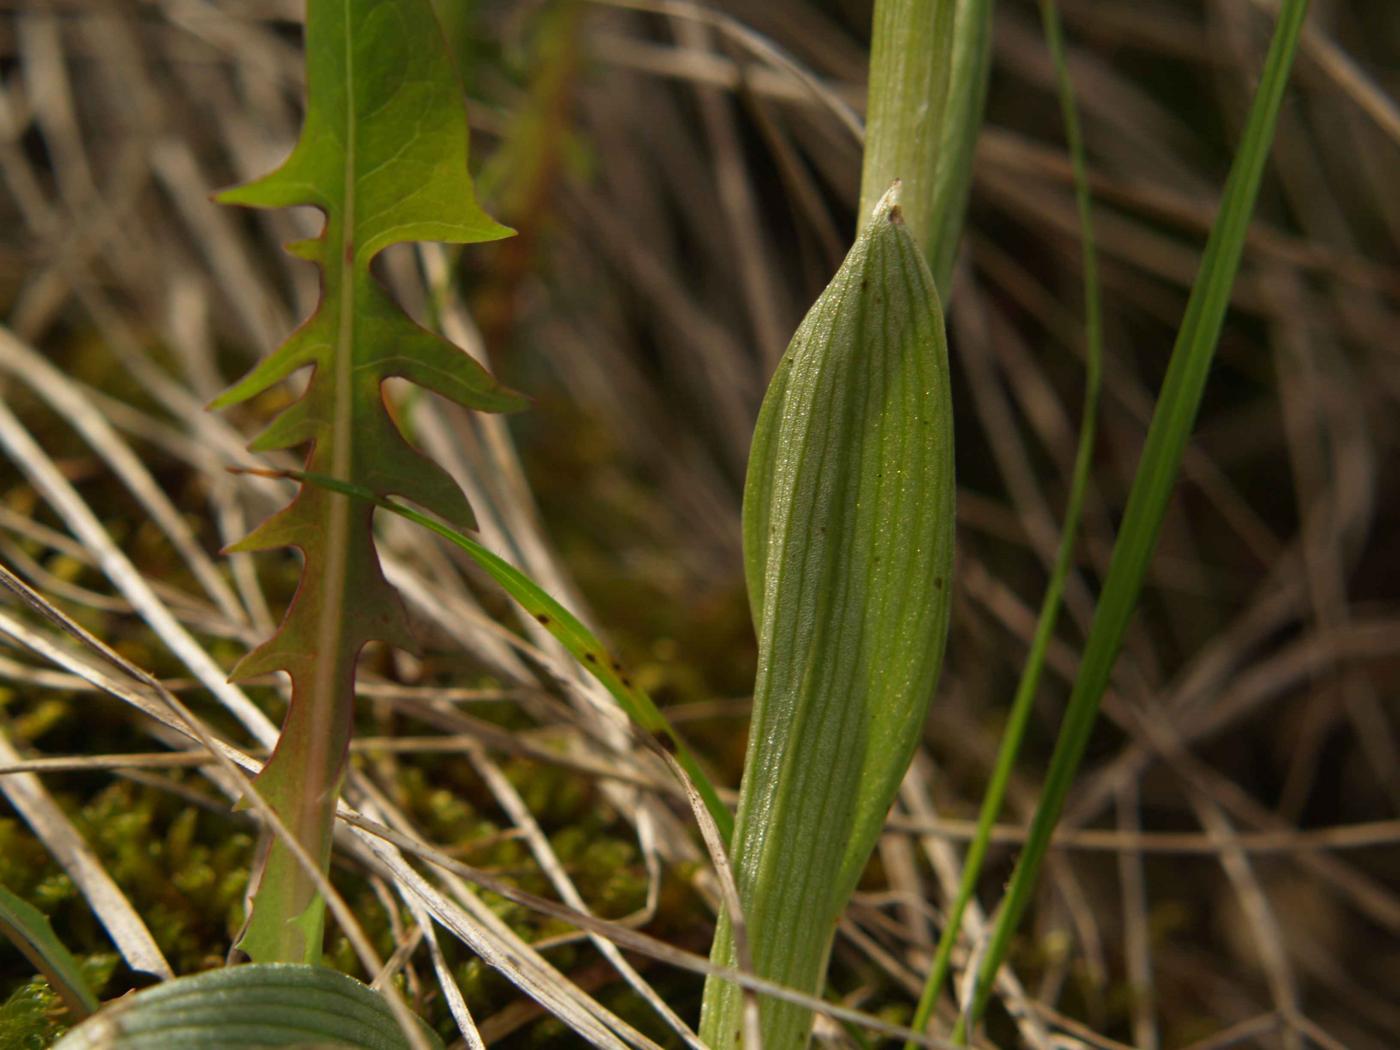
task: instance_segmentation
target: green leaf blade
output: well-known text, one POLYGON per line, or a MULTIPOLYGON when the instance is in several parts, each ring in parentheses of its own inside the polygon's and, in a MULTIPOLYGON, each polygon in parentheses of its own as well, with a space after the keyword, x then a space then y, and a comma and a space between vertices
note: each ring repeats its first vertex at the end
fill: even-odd
MULTIPOLYGON (((895 209, 884 203, 802 325, 772 386, 757 435, 745 500, 746 567, 751 577, 760 649, 750 741, 732 848, 732 860, 756 972, 809 993, 819 990, 835 924, 865 865, 911 755, 939 673, 948 620, 954 506, 951 406, 942 318, 931 273, 895 209)), ((715 1048, 736 1045, 742 1001, 732 985, 709 981, 700 1035, 715 1048)), ((811 1013, 786 1003, 760 1002, 764 1045, 801 1046, 809 1033, 811 1013)), ((723 965, 735 964, 732 931, 723 918, 712 958, 723 965)))
POLYGON ((45 976, 54 990, 60 995, 74 1017, 80 1020, 97 1011, 100 1004, 88 984, 77 961, 57 937, 47 917, 26 901, 0 886, 0 934, 9 939, 45 976))
MULTIPOLYGON (((1032 898, 1039 870, 1096 720, 1098 709, 1134 611, 1174 487, 1182 456, 1195 421, 1223 323, 1308 7, 1308 0, 1284 0, 1242 138, 1182 321, 1131 490, 1037 810, 978 971, 971 1017, 978 1020, 990 999, 994 977, 1009 949, 1011 939, 1032 898)), ((954 1034, 966 1038, 962 1021, 954 1034)))
POLYGON ((400 0, 359 0, 331 3, 313 0, 308 5, 306 58, 309 95, 304 131, 293 153, 274 173, 218 194, 218 202, 260 208, 314 206, 331 216, 349 214, 355 230, 354 258, 363 265, 391 244, 422 240, 469 244, 509 237, 514 232, 490 219, 477 203, 468 170, 468 140, 460 84, 430 4, 400 0), (430 54, 423 46, 435 42, 430 54))
MULTIPOLYGON (((260 180, 220 193, 221 202, 263 208, 310 205, 325 213, 321 237, 292 246, 292 253, 317 264, 322 274, 322 299, 315 314, 261 365, 214 403, 218 408, 254 397, 301 368, 313 369, 305 391, 252 445, 260 451, 310 445, 307 469, 370 490, 378 500, 397 493, 456 523, 472 524, 471 509, 453 480, 408 443, 386 411, 381 387, 399 376, 475 410, 506 411, 523 407, 524 399, 502 386, 466 353, 418 326, 395 304, 369 271, 374 255, 393 244, 422 239, 474 244, 511 234, 479 208, 467 168, 468 133, 461 86, 428 0, 309 0, 306 32, 308 103, 302 134, 287 162, 260 180)), ((283 670, 292 677, 293 697, 280 740, 257 784, 292 832, 324 866, 329 860, 331 825, 349 744, 356 658, 370 640, 413 648, 402 605, 382 574, 371 534, 372 507, 327 489, 303 490, 290 507, 247 539, 243 548, 289 545, 301 548, 305 561, 301 585, 278 632, 240 663, 234 674, 283 670)), ((252 915, 240 945, 258 961, 313 961, 319 957, 322 906, 312 881, 275 842, 262 867, 252 915)))
MULTIPOLYGON (((951 968, 953 951, 959 939, 963 917, 976 892, 992 837, 1030 720, 1043 668, 1059 615, 1064 590, 1075 556, 1077 535, 1092 467, 1102 375, 1102 330, 1101 299, 1089 177, 1077 109, 1055 0, 1040 0, 1044 34, 1055 69, 1067 148, 1071 159, 1080 224, 1083 265, 1086 369, 1083 409, 1060 542, 1042 600, 1035 630, 1003 731, 996 758, 979 812, 977 829, 965 855, 957 894, 945 910, 944 924, 933 960, 910 1027, 925 1032, 941 990, 951 968)), ((906 1050, 914 1050, 915 1043, 906 1042, 906 1050)))
MULTIPOLYGON (((386 1001, 374 991, 342 973, 319 967, 282 964, 234 966, 163 983, 117 1002, 72 1031, 56 1044, 55 1050, 169 1050, 176 1047, 199 1047, 203 1050, 242 1050, 247 1047, 308 1046, 347 1048, 354 1050, 406 1050, 409 1044, 386 1001)), ((441 1048, 441 1041, 420 1021, 420 1033, 430 1046, 441 1048)))

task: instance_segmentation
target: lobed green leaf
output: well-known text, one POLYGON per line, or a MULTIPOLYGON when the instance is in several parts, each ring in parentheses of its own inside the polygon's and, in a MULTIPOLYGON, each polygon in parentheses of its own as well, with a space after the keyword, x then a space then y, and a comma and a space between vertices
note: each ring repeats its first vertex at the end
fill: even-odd
POLYGON ((694 785, 722 836, 727 840, 732 834, 733 818, 714 785, 681 735, 676 731, 644 689, 636 684, 623 666, 584 623, 522 571, 468 535, 396 501, 378 497, 369 489, 311 473, 290 470, 286 475, 369 502, 438 534, 461 549, 553 637, 605 688, 635 725, 648 734, 664 749, 672 752, 694 785))
MULTIPOLYGON (((291 155, 274 173, 218 195, 222 203, 264 208, 310 205, 323 211, 326 222, 320 237, 288 246, 292 254, 316 263, 322 275, 319 309, 276 351, 213 404, 219 408, 248 400, 303 368, 313 369, 306 391, 253 442, 254 451, 310 446, 307 468, 384 496, 398 494, 456 523, 472 524, 471 509, 452 478, 409 444, 385 409, 382 390, 386 380, 400 376, 473 409, 503 411, 524 407, 522 397, 502 387, 465 352, 415 324, 392 300, 369 270, 376 254, 394 244, 418 239, 474 244, 510 234, 479 209, 467 168, 468 133, 461 86, 428 0, 309 0, 306 32, 308 103, 302 135, 291 155)), ((237 546, 241 550, 298 547, 304 556, 303 578, 280 630, 235 667, 235 678, 282 670, 292 676, 293 697, 277 748, 257 782, 260 789, 301 842, 325 864, 353 715, 353 678, 358 651, 372 639, 413 649, 402 605, 380 569, 370 526, 374 506, 313 486, 237 546)), ((240 945, 259 961, 317 959, 323 905, 288 851, 274 843, 259 874, 253 913, 240 945)))

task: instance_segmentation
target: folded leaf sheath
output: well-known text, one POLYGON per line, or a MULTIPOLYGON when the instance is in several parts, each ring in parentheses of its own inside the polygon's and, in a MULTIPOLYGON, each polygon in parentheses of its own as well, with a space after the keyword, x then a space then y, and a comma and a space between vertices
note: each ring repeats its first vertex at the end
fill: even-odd
MULTIPOLYGON (((954 522, 952 419, 943 319, 929 269, 889 195, 800 326, 769 388, 756 428, 744 500, 745 569, 760 648, 752 726, 731 853, 756 972, 809 993, 820 993, 836 921, 862 873, 916 744, 940 670, 947 630, 954 522)), ((742 1000, 731 984, 712 979, 707 987, 701 1035, 714 1047, 737 1045, 742 1000)), ((765 1046, 805 1045, 812 1019, 808 1010, 763 999, 760 1012, 765 1046)), ((722 917, 712 958, 735 965, 733 930, 722 917)))

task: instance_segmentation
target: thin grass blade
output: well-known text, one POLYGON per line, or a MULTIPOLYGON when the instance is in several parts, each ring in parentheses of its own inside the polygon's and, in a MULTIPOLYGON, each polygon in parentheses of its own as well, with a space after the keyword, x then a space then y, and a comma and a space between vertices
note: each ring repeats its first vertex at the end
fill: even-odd
POLYGON ((81 1020, 98 1010, 100 1004, 88 985, 76 960, 55 934, 47 917, 27 902, 0 886, 0 934, 9 939, 44 975, 76 1019, 81 1020))
POLYGON ((930 972, 910 1027, 925 1032, 948 973, 966 909, 975 892, 1029 721, 1049 646, 1059 616, 1066 580, 1071 567, 1092 463, 1102 371, 1102 310, 1087 164, 1058 13, 1053 0, 1041 0, 1042 24, 1056 72, 1059 101, 1073 170, 1083 256, 1083 287, 1085 318, 1086 373, 1081 423, 1060 543, 1039 612, 1034 636, 1020 677, 980 812, 976 833, 968 848, 957 896, 948 911, 930 972))
POLYGON ((623 666, 588 627, 524 573, 468 535, 392 498, 381 497, 368 488, 313 472, 297 471, 272 472, 369 502, 432 531, 461 549, 556 639, 606 689, 626 715, 664 749, 672 752, 693 783, 727 842, 733 831, 733 818, 714 785, 697 760, 692 750, 644 690, 637 686, 623 666))
MULTIPOLYGON (((993 980, 1033 894, 1041 864, 1096 719, 1098 708, 1137 601, 1176 479, 1181 457, 1197 414, 1230 297, 1308 5, 1307 0, 1284 0, 1248 119, 1177 338, 1135 478, 1037 811, 977 974, 971 1006, 972 1020, 979 1019, 989 1001, 993 980)), ((965 1026, 961 1022, 956 1035, 965 1039, 965 1026)))

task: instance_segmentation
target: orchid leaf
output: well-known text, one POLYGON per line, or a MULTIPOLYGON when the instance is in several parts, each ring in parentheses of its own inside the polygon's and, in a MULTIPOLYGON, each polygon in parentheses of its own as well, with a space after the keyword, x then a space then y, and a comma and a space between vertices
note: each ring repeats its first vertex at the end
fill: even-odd
MULTIPOLYGON (((754 969, 760 976, 808 993, 820 992, 837 921, 861 875, 913 753, 941 667, 948 622, 954 527, 952 413, 943 321, 932 274, 890 191, 883 197, 838 272, 803 320, 769 387, 756 429, 744 497, 744 566, 759 643, 753 717, 730 854, 754 969)), ((716 1050, 739 1046, 744 1003, 738 987, 713 976, 707 983, 699 1035, 716 1050)), ((759 999, 760 1031, 763 1046, 805 1047, 812 1013, 796 1004, 759 999)), ((721 913, 711 961, 727 967, 740 962, 728 913, 721 913)))
MULTIPOLYGON (((321 236, 289 246, 290 252, 319 266, 323 294, 315 312, 286 342, 212 405, 219 409, 253 398, 302 368, 313 370, 304 395, 280 414, 251 446, 255 451, 310 446, 307 469, 367 488, 378 496, 399 495, 457 524, 472 525, 471 510, 452 478, 408 444, 384 406, 385 380, 402 377, 469 408, 502 412, 522 408, 524 399, 499 384, 465 352, 412 322, 371 274, 371 262, 385 247, 418 239, 473 244, 510 235, 478 207, 467 167, 468 132, 460 82, 428 0, 309 0, 306 30, 308 101, 302 134, 289 159, 266 177, 218 194, 219 202, 259 208, 313 206, 326 216, 321 236)), ((296 546, 304 557, 303 579, 278 632, 237 665, 234 678, 282 670, 292 678, 293 696, 278 745, 256 785, 312 856, 328 863, 331 827, 351 732, 355 662, 363 645, 375 640, 413 649, 401 602, 382 574, 371 530, 372 505, 319 486, 306 486, 289 506, 236 546, 243 551, 296 546)), ((252 913, 239 945, 257 961, 317 961, 325 906, 288 850, 273 842, 261 868, 252 913)))
MULTIPOLYGON (((350 1050, 406 1050, 410 1045, 385 999, 364 984, 329 968, 290 964, 265 964, 229 967, 165 982, 113 1003, 61 1039, 54 1050, 171 1050, 178 1047, 198 1047, 202 1050, 244 1050, 251 1047, 311 1047, 350 1050)), ((442 1042, 419 1021, 419 1033, 426 1045, 441 1050, 442 1042)))

